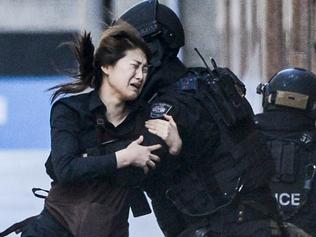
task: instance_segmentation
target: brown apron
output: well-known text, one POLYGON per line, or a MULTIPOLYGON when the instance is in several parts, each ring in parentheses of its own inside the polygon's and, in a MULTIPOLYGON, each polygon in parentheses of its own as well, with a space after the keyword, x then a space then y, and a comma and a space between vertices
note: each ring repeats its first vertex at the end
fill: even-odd
POLYGON ((128 237, 128 229, 129 201, 128 203, 129 188, 111 186, 108 181, 95 181, 95 182, 85 183, 80 185, 64 186, 57 184, 53 185, 45 202, 45 207, 56 219, 61 224, 76 237, 128 237))

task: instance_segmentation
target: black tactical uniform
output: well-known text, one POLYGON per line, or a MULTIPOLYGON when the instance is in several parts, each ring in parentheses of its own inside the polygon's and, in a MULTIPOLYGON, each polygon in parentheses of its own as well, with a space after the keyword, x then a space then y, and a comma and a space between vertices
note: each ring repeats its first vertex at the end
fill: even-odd
POLYGON ((216 116, 220 116, 217 110, 211 106, 206 109, 201 106, 201 97, 202 91, 195 91, 186 87, 182 92, 181 84, 189 78, 193 80, 197 79, 188 72, 176 85, 159 90, 157 97, 152 102, 150 118, 155 118, 157 115, 156 111, 165 112, 163 108, 168 108, 169 112, 177 122, 179 131, 183 141, 183 150, 177 158, 170 157, 162 161, 160 167, 148 181, 146 185, 146 190, 152 200, 152 204, 160 226, 166 236, 280 236, 280 232, 275 211, 274 201, 270 195, 268 183, 273 171, 273 165, 260 134, 256 132, 251 121, 244 121, 237 127, 230 130, 218 123, 216 116), (235 144, 232 140, 239 141, 235 144))
POLYGON ((273 76, 268 84, 264 85, 259 85, 258 92, 263 92, 263 102, 264 112, 255 116, 255 121, 257 126, 265 135, 276 165, 276 173, 271 182, 271 187, 274 196, 277 200, 279 205, 281 215, 285 222, 290 222, 313 236, 316 235, 315 219, 316 213, 316 200, 314 197, 316 193, 316 183, 314 182, 314 177, 316 170, 316 141, 315 118, 316 76, 312 73, 303 69, 293 68, 283 70, 273 76))
MULTIPOLYGON (((123 14, 121 18, 136 27, 153 51, 152 67, 149 76, 149 84, 144 88, 143 99, 151 104, 151 110, 147 118, 161 118, 164 113, 172 114, 177 124, 180 135, 183 140, 183 149, 177 157, 164 157, 158 167, 147 180, 145 188, 151 199, 153 208, 159 225, 166 236, 280 236, 280 229, 277 222, 275 204, 269 190, 268 184, 273 172, 273 162, 265 146, 265 142, 254 128, 252 111, 244 96, 244 88, 234 74, 227 69, 218 69, 212 72, 201 69, 190 70, 185 67, 176 56, 180 47, 184 45, 184 33, 181 23, 176 15, 170 9, 156 1, 149 1, 138 4, 123 14)), ((145 138, 145 142, 151 140, 145 138)))

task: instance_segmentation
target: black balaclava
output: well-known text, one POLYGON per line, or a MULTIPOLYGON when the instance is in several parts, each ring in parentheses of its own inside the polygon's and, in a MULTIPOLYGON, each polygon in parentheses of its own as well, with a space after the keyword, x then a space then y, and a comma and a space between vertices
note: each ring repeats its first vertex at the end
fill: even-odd
POLYGON ((179 50, 184 44, 184 33, 182 25, 176 14, 169 8, 161 4, 159 4, 157 0, 150 0, 137 4, 123 14, 120 18, 135 27, 139 32, 151 50, 152 54, 152 59, 149 61, 151 66, 148 75, 149 79, 144 87, 141 98, 147 100, 160 88, 172 83, 176 81, 181 75, 185 73, 186 69, 182 62, 176 57, 179 50))

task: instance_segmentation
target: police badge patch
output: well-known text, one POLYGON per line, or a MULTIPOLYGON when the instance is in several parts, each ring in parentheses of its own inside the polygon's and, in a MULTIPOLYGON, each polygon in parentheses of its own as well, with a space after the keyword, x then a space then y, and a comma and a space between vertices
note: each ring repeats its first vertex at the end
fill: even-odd
POLYGON ((163 115, 168 113, 172 107, 172 106, 166 103, 154 103, 151 107, 150 118, 156 119, 159 118, 163 118, 163 115))

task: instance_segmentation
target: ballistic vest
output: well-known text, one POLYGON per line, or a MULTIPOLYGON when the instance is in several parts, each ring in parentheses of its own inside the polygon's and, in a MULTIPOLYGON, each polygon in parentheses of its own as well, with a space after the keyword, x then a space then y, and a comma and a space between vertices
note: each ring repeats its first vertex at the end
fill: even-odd
MULTIPOLYGON (((315 138, 316 134, 315 130, 306 130, 302 129, 298 130, 270 130, 264 127, 265 125, 260 123, 260 116, 257 120, 257 125, 263 132, 267 140, 267 144, 271 151, 273 159, 275 163, 276 172, 270 183, 271 190, 279 205, 279 212, 284 220, 289 220, 299 214, 302 208, 306 205, 313 187, 313 182, 316 171, 316 140, 315 138)), ((299 122, 294 120, 290 123, 297 123, 299 122)))
POLYGON ((217 68, 211 72, 201 68, 194 68, 189 70, 189 73, 179 81, 178 85, 180 90, 189 92, 193 92, 195 98, 206 112, 211 120, 215 122, 218 128, 220 136, 219 145, 214 153, 208 154, 201 152, 195 156, 202 154, 205 157, 199 157, 200 162, 195 165, 182 165, 181 170, 183 175, 179 178, 179 182, 166 191, 167 196, 181 212, 190 216, 204 216, 212 214, 216 212, 223 207, 230 205, 236 198, 238 194, 246 194, 266 185, 273 171, 273 163, 261 133, 255 129, 253 121, 253 112, 248 102, 245 98, 245 88, 241 81, 228 69, 217 68))

